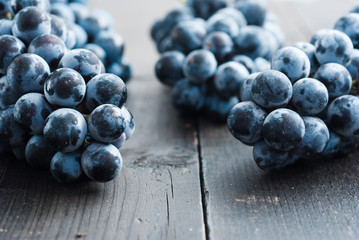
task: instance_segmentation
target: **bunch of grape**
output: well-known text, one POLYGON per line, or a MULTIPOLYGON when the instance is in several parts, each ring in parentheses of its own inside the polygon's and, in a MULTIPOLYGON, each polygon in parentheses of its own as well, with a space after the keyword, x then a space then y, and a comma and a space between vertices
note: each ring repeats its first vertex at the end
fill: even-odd
POLYGON ((4 18, 0 19, 0 87, 0 146, 1 154, 11 151, 17 159, 26 161, 30 166, 40 169, 49 169, 56 180, 60 182, 68 182, 76 180, 84 173, 90 179, 103 182, 113 180, 122 168, 122 158, 119 150, 124 142, 131 137, 135 128, 133 116, 124 105, 127 99, 127 90, 124 80, 128 80, 130 73, 130 66, 122 58, 124 47, 123 39, 113 31, 113 20, 104 10, 90 13, 86 6, 86 1, 57 1, 39 0, 35 1, 21 0, 3 0, 0 15, 4 18))
POLYGON ((155 66, 155 72, 158 79, 166 85, 173 86, 171 98, 174 107, 181 111, 192 113, 203 112, 208 119, 219 122, 225 122, 228 112, 235 104, 239 102, 237 94, 239 87, 247 76, 252 73, 269 69, 269 60, 275 51, 284 44, 284 35, 279 26, 275 15, 267 10, 265 1, 255 0, 237 0, 232 7, 229 0, 188 0, 184 7, 170 11, 165 17, 155 22, 151 30, 151 35, 161 55, 155 66))
POLYGON ((302 159, 326 159, 348 154, 359 146, 359 100, 358 96, 359 64, 359 7, 356 7, 348 14, 340 18, 335 24, 333 29, 323 29, 314 34, 310 42, 300 42, 292 46, 282 48, 273 55, 271 62, 271 69, 250 76, 244 80, 239 93, 242 102, 234 106, 229 113, 227 121, 228 127, 233 136, 245 144, 253 146, 253 157, 258 166, 264 170, 277 170, 302 159))

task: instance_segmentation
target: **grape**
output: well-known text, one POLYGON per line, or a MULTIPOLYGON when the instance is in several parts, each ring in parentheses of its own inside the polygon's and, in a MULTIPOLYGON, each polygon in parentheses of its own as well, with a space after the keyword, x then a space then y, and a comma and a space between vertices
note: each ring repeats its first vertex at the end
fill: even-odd
POLYGON ((92 52, 86 49, 73 49, 75 50, 68 51, 62 58, 59 63, 59 68, 70 68, 75 70, 81 74, 81 75, 85 80, 87 82, 92 78, 97 75, 103 73, 103 65, 102 63, 96 55, 92 52))
POLYGON ((97 107, 102 104, 111 104, 115 105, 120 108, 123 106, 127 99, 127 89, 125 84, 122 79, 112 74, 100 74, 88 81, 86 93, 85 104, 88 110, 92 111, 97 107))
POLYGON ((26 7, 16 14, 14 19, 14 23, 12 29, 13 35, 21 39, 26 43, 30 43, 34 38, 43 34, 49 34, 51 31, 51 19, 49 15, 41 9, 36 7, 26 7))
POLYGON ((232 62, 233 61, 237 62, 245 66, 250 74, 257 72, 256 69, 256 67, 253 60, 247 56, 245 55, 236 55, 232 58, 232 62))
POLYGON ((161 55, 160 59, 157 62, 155 66, 155 73, 158 79, 165 84, 172 86, 178 81, 183 78, 184 78, 182 67, 185 60, 185 55, 182 53, 178 51, 168 51, 161 55))
POLYGON ((328 63, 321 66, 316 73, 314 77, 320 81, 327 87, 330 99, 331 98, 333 98, 341 96, 349 93, 352 86, 352 79, 350 74, 348 70, 343 66, 339 64, 335 63, 328 63))
POLYGON ((227 122, 228 127, 233 136, 238 139, 244 143, 249 145, 253 145, 262 139, 262 127, 267 114, 266 112, 254 103, 250 101, 242 102, 235 105, 231 110, 228 115, 227 122))
POLYGON ((354 46, 354 48, 358 48, 359 46, 359 15, 356 13, 350 13, 338 19, 334 26, 334 29, 344 32, 347 36, 349 36, 354 46))
POLYGON ((119 151, 116 147, 111 144, 103 144, 95 142, 90 144, 83 153, 81 157, 81 165, 84 172, 90 179, 101 182, 105 182, 109 181, 113 179, 117 176, 120 171, 122 167, 122 159, 121 155, 119 151))
POLYGON ((103 62, 105 62, 106 58, 106 53, 104 49, 100 46, 97 44, 93 43, 89 43, 85 45, 84 44, 84 48, 91 51, 103 62))
POLYGON ((14 58, 19 55, 25 52, 26 49, 24 43, 19 39, 13 36, 7 35, 3 35, 1 36, 0 37, 0 73, 2 74, 6 74, 7 70, 8 67, 14 58))
POLYGON ((290 100, 292 96, 292 85, 288 77, 282 73, 278 71, 274 70, 269 70, 259 74, 252 82, 252 86, 251 91, 253 100, 260 106, 266 108, 281 107, 286 105, 290 100))
POLYGON ((359 101, 358 97, 350 95, 343 95, 333 100, 334 101, 329 105, 328 112, 329 123, 333 130, 339 134, 349 137, 359 134, 359 101))
POLYGON ((190 0, 186 2, 189 7, 194 10, 196 16, 206 19, 218 10, 226 7, 229 5, 229 1, 227 0, 190 0))
POLYGON ((265 20, 265 18, 267 11, 263 5, 258 2, 252 1, 237 1, 235 7, 241 12, 242 12, 245 17, 247 21, 248 25, 253 25, 262 26, 265 20))
POLYGON ((23 94, 31 92, 37 92, 41 93, 43 90, 43 86, 46 79, 50 73, 50 69, 48 65, 44 59, 35 54, 29 53, 25 53, 16 57, 11 63, 8 68, 7 73, 7 77, 10 87, 19 98, 23 94))
POLYGON ((238 54, 243 54, 248 56, 254 59, 258 57, 263 57, 267 53, 269 49, 269 45, 267 40, 268 38, 267 32, 264 29, 257 26, 246 26, 242 28, 241 28, 239 33, 234 39, 234 41, 237 51, 238 54))
POLYGON ((55 15, 50 14, 51 22, 51 34, 54 35, 58 37, 65 42, 67 40, 68 34, 68 30, 66 25, 65 20, 55 15))
POLYGON ((297 48, 293 47, 286 47, 277 51, 273 57, 271 61, 271 69, 275 70, 280 71, 286 75, 293 84, 299 79, 308 77, 310 73, 310 62, 306 54, 301 50, 297 48))
POLYGON ((94 42, 100 46, 105 50, 106 54, 106 59, 107 63, 112 63, 118 61, 120 61, 123 55, 124 49, 124 45, 123 38, 118 34, 111 31, 104 31, 97 35, 94 42))
POLYGON ((245 17, 242 13, 242 12, 237 10, 237 9, 231 7, 227 7, 221 9, 216 12, 216 15, 223 15, 234 20, 239 28, 240 28, 247 25, 247 21, 245 17))
POLYGON ((7 109, 0 110, 0 139, 4 140, 12 146, 17 146, 23 144, 27 142, 28 136, 28 135, 25 128, 16 121, 14 117, 14 107, 13 105, 6 108, 7 109))
POLYGON ((0 19, 0 33, 1 37, 3 35, 11 35, 12 33, 12 29, 13 21, 8 19, 0 19))
POLYGON ((53 3, 51 4, 50 13, 52 14, 60 17, 67 20, 68 21, 73 22, 75 21, 75 17, 74 13, 71 8, 67 5, 63 3, 53 3))
POLYGON ((205 102, 206 95, 206 91, 204 86, 199 86, 194 84, 187 79, 183 79, 179 81, 174 85, 174 86, 171 93, 171 100, 174 107, 182 111, 189 112, 196 112, 200 110, 203 106, 205 102))
POLYGON ((42 133, 45 123, 46 118, 50 115, 53 110, 52 108, 46 100, 44 95, 39 93, 28 93, 19 98, 16 103, 14 109, 14 119, 25 127, 31 130, 31 133, 36 135, 42 133))
POLYGON ((11 4, 12 11, 15 13, 17 13, 24 8, 32 6, 32 7, 36 7, 39 8, 44 11, 48 11, 50 7, 50 3, 49 0, 10 0, 11 4))
POLYGON ((298 42, 294 45, 293 46, 297 48, 298 48, 304 52, 307 56, 310 62, 310 74, 308 75, 311 75, 315 73, 319 67, 319 63, 315 56, 315 47, 311 43, 305 42, 298 42))
POLYGON ((311 158, 320 153, 323 152, 328 143, 329 139, 329 131, 325 123, 321 119, 314 117, 302 117, 305 124, 305 134, 302 141, 296 149, 296 153, 301 157, 307 159, 311 158))
POLYGON ((125 119, 126 123, 125 132, 124 131, 126 139, 126 140, 130 138, 133 134, 135 130, 135 122, 134 118, 132 114, 129 110, 129 109, 124 106, 124 107, 121 108, 121 110, 125 119))
POLYGON ((51 148, 47 143, 43 135, 33 135, 29 140, 26 145, 25 152, 25 158, 27 162, 30 166, 35 168, 38 169, 48 170, 50 167, 50 163, 53 156, 55 155, 56 151, 51 148))
POLYGON ((54 35, 50 34, 45 34, 35 38, 30 44, 28 48, 28 53, 32 53, 36 54, 41 57, 47 62, 49 66, 52 71, 56 69, 58 65, 59 62, 64 55, 67 50, 67 48, 64 42, 58 37, 54 35))
POLYGON ((85 120, 83 116, 77 111, 72 109, 66 108, 61 108, 51 113, 46 120, 45 125, 43 132, 45 139, 49 145, 54 149, 65 153, 72 152, 78 149, 82 144, 86 136, 87 132, 87 125, 85 120))
POLYGON ((214 76, 216 72, 217 64, 215 57, 210 51, 202 49, 203 50, 197 50, 190 53, 186 58, 184 62, 183 69, 184 75, 185 75, 187 79, 196 84, 201 84, 205 83, 208 79, 214 76))
POLYGON ((301 117, 295 112, 289 109, 280 108, 271 112, 265 119, 263 125, 263 136, 268 146, 274 149, 282 151, 287 151, 299 146, 302 141, 304 137, 305 131, 305 125, 301 117))
POLYGON ((80 162, 81 154, 77 153, 65 153, 57 152, 53 157, 51 161, 50 168, 52 175, 58 182, 63 183, 71 182, 77 180, 81 175, 82 171, 80 162))
POLYGON ((293 86, 293 90, 292 103, 295 108, 300 114, 305 115, 314 115, 318 114, 324 110, 327 105, 329 100, 329 96, 328 91, 324 84, 317 80, 312 78, 305 78, 297 81, 293 86))
POLYGON ((253 157, 256 163, 261 169, 265 171, 278 170, 290 164, 294 163, 296 159, 290 158, 290 153, 287 151, 279 151, 271 148, 267 145, 265 141, 259 141, 254 145, 253 150, 253 157))
POLYGON ((220 63, 224 62, 231 54, 233 51, 234 44, 230 36, 227 34, 223 32, 212 32, 206 36, 203 42, 203 48, 212 52, 215 56, 217 61, 220 63))
POLYGON ((222 14, 215 14, 209 18, 206 23, 207 34, 215 32, 222 32, 228 34, 231 38, 236 37, 239 33, 240 29, 236 22, 233 18, 229 18, 226 16, 222 14))
POLYGON ((348 36, 344 33, 337 30, 328 30, 323 32, 318 39, 315 44, 315 55, 318 60, 320 64, 332 63, 336 63, 344 65, 347 65, 350 59, 350 55, 353 50, 353 44, 348 36))
POLYGON ((215 75, 214 80, 214 86, 216 90, 219 95, 225 98, 229 98, 238 94, 238 90, 248 76, 249 74, 248 70, 241 64, 233 61, 229 61, 219 66, 215 75))
POLYGON ((228 114, 233 106, 235 106, 239 101, 237 97, 232 97, 228 99, 224 99, 216 94, 217 93, 211 93, 206 96, 206 97, 203 108, 203 111, 206 118, 214 122, 221 123, 225 122, 227 119, 228 114))
POLYGON ((86 89, 86 84, 84 80, 80 74, 74 70, 69 68, 60 68, 51 73, 51 74, 47 79, 44 85, 44 93, 47 100, 50 103, 55 106, 68 107, 75 107, 79 105, 85 97, 86 89))
POLYGON ((255 73, 253 73, 246 77, 246 78, 243 82, 242 86, 240 88, 239 96, 241 101, 253 101, 252 93, 251 88, 252 90, 252 83, 255 78, 261 73, 257 72, 255 73))
POLYGON ((122 110, 115 105, 109 104, 103 104, 93 110, 89 117, 88 122, 88 129, 91 136, 92 137, 99 142, 106 143, 110 143, 116 140, 121 137, 125 130, 126 126, 126 121, 122 110))

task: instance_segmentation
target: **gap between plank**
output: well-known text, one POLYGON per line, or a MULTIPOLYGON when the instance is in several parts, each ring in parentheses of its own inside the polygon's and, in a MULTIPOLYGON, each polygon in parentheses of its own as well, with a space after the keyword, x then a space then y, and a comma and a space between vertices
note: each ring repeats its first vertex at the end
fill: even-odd
POLYGON ((195 138, 197 145, 198 156, 199 166, 200 188, 201 188, 201 197, 202 203, 203 217, 205 228, 205 238, 206 240, 210 240, 210 228, 208 222, 208 213, 207 209, 208 203, 207 196, 208 198, 208 193, 205 182, 204 177, 203 161, 201 145, 200 121, 198 117, 197 116, 196 121, 196 125, 195 132, 196 130, 195 138))

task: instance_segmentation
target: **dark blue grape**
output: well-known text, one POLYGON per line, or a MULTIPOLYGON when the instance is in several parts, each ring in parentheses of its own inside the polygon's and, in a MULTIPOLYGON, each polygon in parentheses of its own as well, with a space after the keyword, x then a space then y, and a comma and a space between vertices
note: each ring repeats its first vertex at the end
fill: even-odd
POLYGON ((218 32, 216 31, 227 33, 231 38, 236 37, 239 33, 240 28, 239 27, 234 19, 221 14, 215 14, 208 19, 206 23, 207 33, 218 32))
POLYGON ((277 49, 282 48, 285 43, 285 35, 280 26, 277 22, 269 21, 266 20, 263 25, 262 27, 275 39, 277 49))
POLYGON ((0 73, 2 74, 6 74, 8 67, 14 58, 19 55, 25 52, 26 49, 24 44, 22 41, 15 37, 10 35, 2 35, 4 36, 0 36, 0 73))
POLYGON ((111 144, 103 144, 94 142, 90 144, 83 153, 81 157, 81 165, 84 172, 89 178, 95 181, 102 182, 106 182, 111 180, 115 178, 122 169, 122 159, 121 155, 119 151, 116 147, 111 144))
POLYGON ((13 12, 12 11, 11 7, 10 0, 1 0, 0 3, 0 18, 4 18, 11 19, 12 17, 13 12))
POLYGON ((327 144, 324 150, 319 154, 316 157, 325 159, 332 158, 338 154, 340 150, 341 138, 338 134, 331 130, 329 130, 329 139, 327 144))
POLYGON ((247 21, 245 17, 241 12, 234 8, 230 7, 226 7, 221 9, 216 12, 216 15, 223 15, 234 20, 239 28, 243 27, 247 25, 247 21))
POLYGON ((175 83, 184 77, 183 70, 182 70, 185 59, 185 55, 181 52, 177 51, 170 51, 163 53, 158 61, 156 62, 155 67, 155 73, 157 78, 163 83, 167 85, 173 86, 175 83))
POLYGON ((328 112, 329 123, 333 130, 339 134, 349 137, 359 134, 359 101, 358 97, 350 95, 344 95, 337 98, 329 105, 328 112))
POLYGON ((258 2, 254 1, 237 1, 235 5, 236 9, 238 9, 245 16, 248 25, 253 25, 262 26, 265 20, 265 17, 267 12, 266 8, 263 5, 258 2))
POLYGON ((52 34, 58 37, 65 42, 67 39, 68 31, 67 26, 64 19, 61 18, 55 15, 50 15, 51 21, 51 34, 52 34))
POLYGON ((181 111, 186 112, 198 112, 203 106, 205 102, 206 95, 206 91, 204 86, 199 86, 194 84, 190 81, 187 79, 183 79, 179 81, 174 85, 174 86, 171 93, 171 100, 174 107, 181 111))
POLYGON ((212 52, 216 58, 219 63, 223 62, 232 54, 234 45, 232 40, 230 36, 227 34, 223 32, 212 32, 206 36, 203 42, 203 48, 208 50, 212 52))
POLYGON ((50 9, 50 13, 54 15, 58 16, 66 20, 67 21, 74 22, 75 20, 75 16, 73 11, 67 4, 61 3, 52 3, 50 9))
POLYGON ((215 93, 211 93, 206 96, 205 102, 203 108, 204 114, 206 118, 214 122, 221 123, 225 123, 227 119, 228 114, 233 107, 237 104, 238 104, 239 100, 237 97, 233 97, 229 99, 224 99, 219 96, 215 93))
POLYGON ((256 163, 261 169, 265 171, 269 171, 278 170, 286 166, 294 163, 297 159, 292 157, 291 158, 291 153, 287 151, 280 151, 270 148, 264 141, 260 141, 255 144, 253 150, 253 156, 256 163))
POLYGON ((329 95, 330 98, 334 98, 343 95, 347 94, 350 92, 352 85, 352 79, 350 74, 348 70, 343 66, 339 64, 335 63, 328 63, 321 66, 316 73, 314 77, 324 84, 327 87, 329 95))
POLYGON ((92 52, 86 49, 73 49, 75 50, 68 51, 63 57, 60 61, 58 68, 70 68, 75 70, 81 74, 81 75, 85 80, 87 82, 92 78, 97 75, 103 72, 103 65, 102 63, 96 55, 92 52))
POLYGON ((107 25, 109 30, 114 30, 115 25, 115 21, 112 15, 107 11, 103 9, 94 9, 91 13, 92 15, 97 16, 97 17, 102 19, 105 20, 106 24, 107 25))
POLYGON ((45 123, 46 118, 50 115, 53 110, 46 100, 43 94, 39 93, 27 93, 18 99, 15 105, 14 110, 14 116, 15 120, 30 130, 32 134, 42 134, 45 123))
POLYGON ((262 127, 265 119, 267 115, 267 113, 254 103, 249 101, 239 103, 232 108, 228 115, 227 121, 227 125, 229 129, 233 136, 244 143, 248 145, 253 145, 262 139, 262 127))
POLYGON ((50 34, 51 30, 51 19, 49 15, 45 12, 39 8, 35 7, 27 7, 18 12, 15 16, 14 21, 12 29, 13 35, 24 41, 26 43, 30 43, 34 38, 43 34, 50 34))
POLYGON ((307 56, 310 62, 310 75, 314 74, 317 70, 319 67, 319 63, 315 56, 315 46, 307 42, 298 42, 292 46, 298 48, 304 52, 307 56))
POLYGON ((302 117, 305 124, 305 134, 302 141, 296 149, 296 153, 301 157, 305 159, 309 159, 324 151, 324 150, 328 143, 330 137, 328 128, 324 122, 320 119, 316 117, 302 117))
POLYGON ((238 91, 249 74, 247 69, 241 64, 237 62, 233 61, 229 61, 219 66, 215 75, 214 80, 214 86, 216 90, 219 95, 225 98, 229 98, 233 96, 238 96, 238 91))
POLYGON ((91 14, 84 18, 79 21, 79 25, 88 33, 90 40, 93 40, 100 32, 105 31, 110 29, 110 27, 105 19, 93 14, 91 14))
POLYGON ((202 47, 203 41, 206 35, 206 29, 204 25, 195 20, 186 20, 188 21, 181 22, 176 25, 173 29, 171 34, 172 40, 173 46, 174 44, 175 49, 179 50, 187 54, 194 50, 198 49, 202 47))
POLYGON ((243 101, 253 101, 252 92, 252 83, 255 78, 261 73, 257 72, 255 73, 253 73, 246 77, 246 78, 243 82, 243 83, 240 88, 239 95, 240 100, 243 101))
POLYGON ((83 48, 84 46, 88 41, 88 37, 86 32, 80 25, 76 24, 70 23, 71 27, 70 28, 75 32, 76 38, 76 43, 74 47, 75 48, 83 48))
POLYGON ((125 130, 126 126, 126 121, 123 113, 120 108, 114 105, 110 104, 102 104, 93 110, 89 117, 88 122, 88 129, 90 134, 96 141, 104 143, 110 143, 116 140, 121 137, 125 130))
POLYGON ((75 3, 69 3, 68 5, 72 10, 74 14, 75 18, 75 22, 78 23, 83 19, 89 15, 89 9, 84 6, 84 4, 73 2, 75 3))
POLYGON ((31 7, 30 6, 39 8, 42 10, 47 12, 48 11, 50 7, 50 3, 49 0, 10 0, 7 2, 11 2, 11 6, 13 13, 17 13, 21 10, 27 7, 31 7))
POLYGON ((125 83, 131 79, 132 75, 132 68, 130 63, 128 59, 126 58, 124 58, 120 61, 122 62, 115 62, 108 66, 107 68, 107 72, 110 73, 111 73, 121 78, 125 83))
POLYGON ((13 21, 8 19, 0 19, 0 35, 12 35, 12 29, 13 21))
POLYGON ((76 180, 81 176, 82 172, 80 161, 81 161, 81 154, 77 153, 70 153, 64 154, 66 153, 57 152, 53 157, 51 161, 50 168, 52 175, 57 181, 61 183, 65 183, 72 182, 76 180))
POLYGON ((327 105, 329 100, 329 96, 328 91, 324 84, 317 80, 312 78, 305 78, 297 81, 293 86, 292 104, 299 113, 303 115, 314 115, 318 114, 324 110, 327 105))
POLYGON ((200 49, 202 50, 196 50, 190 53, 186 58, 183 67, 183 72, 187 79, 196 84, 202 84, 206 82, 207 80, 215 75, 217 67, 217 62, 214 55, 209 51, 204 49, 200 49))
POLYGON ((228 0, 190 0, 186 2, 187 6, 191 7, 194 11, 195 12, 195 16, 206 19, 209 17, 218 10, 226 7, 230 4, 228 0))
POLYGON ((290 150, 296 148, 300 144, 303 139, 305 132, 305 125, 301 117, 295 112, 289 109, 281 108, 273 111, 267 116, 264 122, 263 127, 263 136, 267 144, 272 148, 277 150, 284 151, 290 150))
POLYGON ((266 108, 272 108, 285 106, 290 100, 292 96, 292 85, 290 81, 287 76, 280 72, 275 70, 268 70, 261 73, 252 81, 252 86, 251 91, 253 100, 260 106, 266 108))
POLYGON ((88 43, 83 46, 84 48, 91 51, 96 54, 97 57, 104 63, 106 59, 106 53, 104 49, 100 46, 98 44, 92 43, 88 43))
POLYGON ((0 140, 4 140, 12 146, 16 146, 21 145, 28 140, 28 135, 26 129, 14 119, 14 107, 13 105, 3 110, 0 110, 0 140))
POLYGON ((157 44, 161 42, 168 34, 166 31, 168 30, 162 26, 164 26, 163 19, 159 19, 155 21, 151 27, 150 32, 151 37, 157 44))
POLYGON ((61 108, 51 113, 46 120, 45 125, 43 132, 45 139, 49 146, 58 151, 65 152, 63 153, 70 152, 77 150, 82 144, 86 136, 87 132, 87 125, 85 120, 83 116, 77 111, 72 109, 66 108, 61 108))
POLYGON ((328 63, 337 63, 343 65, 347 65, 350 59, 350 55, 353 50, 353 44, 349 37, 344 33, 337 30, 328 30, 323 32, 318 39, 315 44, 315 55, 318 61, 322 65, 328 63))
POLYGON ((314 47, 316 43, 322 36, 323 36, 329 31, 327 30, 332 30, 330 29, 322 29, 318 30, 317 32, 315 32, 310 41, 310 42, 314 47))
POLYGON ((268 33, 264 29, 257 26, 244 26, 246 27, 241 28, 238 36, 234 38, 234 42, 237 50, 237 53, 240 54, 246 55, 254 59, 258 57, 263 57, 269 52, 268 33))
POLYGON ((354 48, 358 48, 359 46, 359 14, 355 13, 350 13, 342 17, 337 20, 334 26, 334 29, 338 30, 345 33, 347 35, 348 35, 352 42, 354 46, 354 48))
POLYGON ((310 73, 310 63, 309 59, 305 53, 301 50, 297 48, 293 47, 284 47, 276 52, 273 57, 271 61, 271 69, 275 70, 280 71, 286 75, 293 84, 299 79, 308 77, 310 73))
POLYGON ((256 67, 253 60, 247 56, 245 55, 234 55, 236 56, 232 57, 232 61, 238 62, 239 63, 245 66, 250 74, 257 72, 256 67))
POLYGON ((86 108, 90 111, 94 110, 97 107, 102 104, 111 104, 115 105, 120 108, 124 105, 127 99, 127 89, 125 84, 122 79, 115 75, 106 73, 107 74, 102 74, 98 75, 90 80, 87 85, 85 102, 86 108))
POLYGON ((193 18, 193 14, 191 10, 191 9, 185 7, 183 8, 174 9, 170 11, 169 11, 163 19, 161 27, 163 30, 165 35, 169 35, 174 26, 175 26, 179 23, 187 20, 191 20, 193 18))
POLYGON ((55 106, 68 107, 75 107, 79 105, 85 97, 86 89, 86 84, 84 80, 80 74, 74 70, 69 68, 60 68, 51 73, 51 75, 47 79, 44 85, 44 93, 46 98, 48 102, 55 106))
POLYGON ((75 25, 67 21, 65 21, 65 26, 67 30, 66 31, 65 43, 68 49, 74 49, 77 43, 77 34, 75 29, 75 25))
POLYGON ((38 55, 44 59, 48 64, 50 68, 52 71, 56 69, 59 63, 59 62, 64 55, 67 50, 67 48, 64 42, 58 37, 54 35, 50 34, 45 34, 35 38, 30 44, 28 48, 28 53, 33 53, 38 55))
POLYGON ((35 54, 29 53, 25 53, 16 57, 11 63, 8 68, 7 73, 7 78, 10 86, 12 90, 16 93, 18 97, 26 93, 33 92, 43 92, 44 83, 46 79, 50 73, 50 69, 48 65, 44 59, 39 56, 35 54))
POLYGON ((359 138, 350 136, 352 137, 341 136, 340 138, 340 142, 338 154, 340 156, 345 156, 349 154, 351 152, 358 148, 358 139, 359 138))
POLYGON ((52 158, 56 152, 56 151, 51 148, 47 143, 43 136, 44 135, 33 135, 29 140, 26 145, 25 152, 25 158, 27 162, 30 166, 35 168, 37 169, 41 169, 48 170, 50 167, 50 163, 52 158))

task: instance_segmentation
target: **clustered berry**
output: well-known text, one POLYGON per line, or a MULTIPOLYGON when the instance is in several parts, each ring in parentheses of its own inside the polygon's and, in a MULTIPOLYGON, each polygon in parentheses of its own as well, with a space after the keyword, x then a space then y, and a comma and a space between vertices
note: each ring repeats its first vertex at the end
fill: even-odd
POLYGON ((333 29, 324 29, 315 33, 310 42, 300 42, 288 47, 281 48, 273 56, 270 63, 270 69, 247 77, 239 89, 241 102, 237 104, 230 110, 227 120, 228 127, 233 136, 245 144, 253 146, 253 157, 258 166, 264 170, 277 170, 303 159, 327 159, 348 154, 359 146, 358 136, 359 132, 359 100, 358 96, 359 66, 359 7, 355 7, 351 12, 337 20, 333 29))
POLYGON ((155 22, 151 29, 151 35, 161 55, 155 66, 155 72, 158 79, 163 83, 173 87, 171 97, 172 103, 178 110, 189 113, 203 113, 208 119, 218 122, 225 122, 229 110, 239 101, 238 94, 240 86, 249 75, 268 69, 270 65, 269 61, 273 55, 284 43, 284 35, 279 26, 276 16, 266 8, 265 1, 253 0, 248 1, 238 0, 232 4, 229 0, 190 0, 181 8, 172 10, 163 18, 155 22))
POLYGON ((93 180, 103 182, 115 179, 122 167, 122 158, 119 150, 125 141, 131 137, 135 128, 135 123, 132 115, 125 105, 127 98, 127 89, 125 83, 131 77, 131 68, 127 60, 123 58, 124 42, 121 36, 115 32, 113 19, 106 11, 100 10, 90 12, 85 0, 59 1, 39 0, 35 1, 19 0, 1 0, 0 5, 0 127, 0 149, 1 155, 11 151, 18 160, 25 160, 31 166, 38 169, 50 170, 54 178, 60 182, 69 182, 77 180, 83 174, 93 180))

